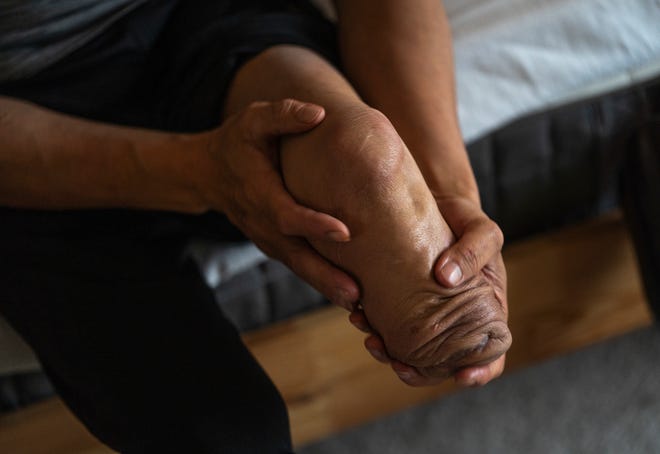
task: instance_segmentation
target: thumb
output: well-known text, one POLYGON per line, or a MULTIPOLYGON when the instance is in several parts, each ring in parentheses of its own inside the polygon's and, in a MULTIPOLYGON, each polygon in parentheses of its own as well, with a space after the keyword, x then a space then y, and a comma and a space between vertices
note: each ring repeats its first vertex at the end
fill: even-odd
POLYGON ((492 220, 484 216, 469 223, 457 242, 445 251, 441 255, 436 263, 435 270, 436 277, 440 284, 450 288, 455 287, 474 276, 501 251, 504 239, 501 230, 492 220))
POLYGON ((251 141, 259 143, 281 135, 304 132, 316 126, 323 120, 325 114, 324 107, 291 99, 284 99, 276 102, 256 102, 249 105, 244 114, 243 119, 247 134, 251 141))

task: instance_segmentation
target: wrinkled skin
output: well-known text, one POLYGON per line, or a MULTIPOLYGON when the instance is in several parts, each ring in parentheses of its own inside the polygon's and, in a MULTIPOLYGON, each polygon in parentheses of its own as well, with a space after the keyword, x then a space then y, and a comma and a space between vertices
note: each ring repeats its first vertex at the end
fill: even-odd
POLYGON ((375 110, 347 108, 329 112, 324 122, 310 133, 284 140, 282 144, 281 167, 287 188, 299 202, 337 217, 349 227, 353 238, 347 244, 313 240, 312 246, 329 260, 354 276, 361 286, 361 302, 370 326, 382 337, 389 357, 415 367, 426 377, 444 378, 465 367, 488 364, 504 354, 511 344, 511 336, 506 324, 507 314, 502 291, 485 271, 454 289, 443 288, 435 280, 431 270, 440 254, 456 240, 443 218, 413 158, 387 119, 375 110))

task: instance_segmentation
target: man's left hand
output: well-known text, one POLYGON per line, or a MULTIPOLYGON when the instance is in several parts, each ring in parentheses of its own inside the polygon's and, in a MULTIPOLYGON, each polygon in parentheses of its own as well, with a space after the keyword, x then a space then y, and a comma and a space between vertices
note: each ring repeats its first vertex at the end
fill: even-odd
MULTIPOLYGON (((504 312, 508 313, 506 290, 506 273, 501 253, 503 238, 501 230, 482 210, 478 202, 467 197, 454 196, 437 198, 438 208, 459 241, 443 252, 436 262, 434 269, 434 275, 439 283, 448 288, 453 288, 481 273, 492 285, 497 299, 503 307, 504 312)), ((441 379, 430 378, 423 375, 414 367, 392 359, 387 354, 382 338, 372 330, 362 310, 358 309, 352 312, 349 319, 357 328, 369 334, 365 341, 365 348, 379 361, 389 364, 402 381, 412 386, 426 386, 441 383, 441 379)), ((464 368, 455 372, 454 379, 459 386, 482 386, 501 375, 505 362, 505 354, 487 365, 464 368)))

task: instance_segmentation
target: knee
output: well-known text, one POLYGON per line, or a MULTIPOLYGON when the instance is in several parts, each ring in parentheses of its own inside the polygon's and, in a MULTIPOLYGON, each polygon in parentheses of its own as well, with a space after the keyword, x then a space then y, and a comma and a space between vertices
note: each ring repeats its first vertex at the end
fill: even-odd
POLYGON ((402 140, 393 126, 386 116, 377 110, 370 108, 361 108, 342 112, 329 119, 327 130, 330 140, 328 151, 333 164, 355 180, 360 182, 363 186, 374 182, 379 186, 390 180, 399 173, 408 152, 402 140))
POLYGON ((402 177, 402 169, 414 162, 400 137, 386 116, 374 109, 361 105, 344 108, 328 110, 325 120, 310 133, 293 137, 283 143, 281 164, 286 185, 292 194, 301 202, 319 209, 337 205, 344 206, 347 198, 365 198, 370 199, 379 194, 381 198, 387 191, 395 189, 397 180, 402 177), (331 194, 315 197, 315 187, 332 188, 331 194), (319 202, 327 202, 331 206, 319 206, 319 202), (323 201, 319 200, 327 197, 334 199, 323 201))

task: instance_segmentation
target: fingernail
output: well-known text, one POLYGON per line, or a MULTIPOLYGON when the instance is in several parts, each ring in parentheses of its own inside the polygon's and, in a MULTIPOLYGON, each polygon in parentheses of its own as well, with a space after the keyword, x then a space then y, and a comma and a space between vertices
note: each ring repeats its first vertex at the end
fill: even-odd
POLYGON ((372 349, 368 349, 368 350, 373 357, 380 361, 385 361, 388 359, 387 358, 380 350, 372 349))
POLYGON ((464 386, 474 388, 474 387, 478 387, 480 385, 479 380, 479 374, 470 374, 464 381, 464 386))
POLYGON ((353 309, 353 304, 351 300, 350 295, 348 291, 339 287, 335 289, 335 296, 334 303, 350 311, 353 309))
POLYGON ((444 278, 449 284, 453 286, 457 286, 460 282, 463 276, 462 271, 456 262, 452 261, 448 261, 441 269, 441 273, 444 278))
POLYGON ((294 116, 300 121, 304 123, 313 123, 319 116, 322 110, 320 107, 308 104, 306 104, 301 107, 295 111, 294 116))
MULTIPOLYGON (((367 324, 362 321, 354 321, 354 319, 350 316, 349 315, 349 320, 351 324, 361 331, 365 332, 369 332, 370 328, 367 324)), ((351 312, 351 316, 353 313, 355 312, 351 312)))
POLYGON ((344 232, 338 231, 330 231, 326 233, 326 237, 330 240, 336 242, 345 242, 349 241, 350 238, 344 232))
POLYGON ((406 372, 400 372, 398 371, 396 372, 400 379, 407 381, 411 379, 412 377, 412 375, 410 373, 406 372))
POLYGON ((354 327, 363 332, 368 332, 368 328, 365 324, 361 323, 358 323, 351 321, 351 323, 354 327))

